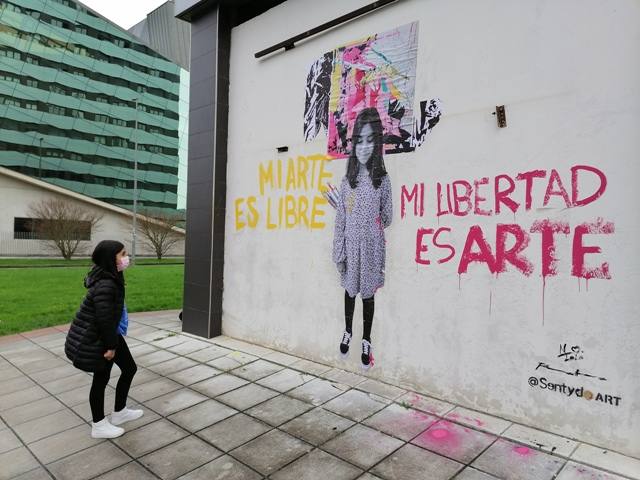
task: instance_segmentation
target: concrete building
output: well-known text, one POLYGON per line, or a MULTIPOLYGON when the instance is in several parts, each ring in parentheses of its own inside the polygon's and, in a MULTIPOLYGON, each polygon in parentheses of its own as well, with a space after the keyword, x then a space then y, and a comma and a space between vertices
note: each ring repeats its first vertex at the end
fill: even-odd
POLYGON ((638 368, 640 260, 636 252, 640 218, 635 212, 640 120, 638 50, 640 11, 634 1, 563 0, 555 2, 404 0, 373 3, 369 0, 221 1, 176 0, 176 15, 191 22, 191 90, 184 330, 209 337, 222 333, 348 370, 358 371, 361 312, 357 301, 351 359, 341 362, 337 348, 344 328, 343 291, 333 260, 334 212, 321 195, 328 182, 341 185, 355 120, 360 108, 376 108, 384 126, 384 161, 392 185, 394 221, 386 231, 386 281, 376 298, 372 337, 376 363, 367 376, 451 400, 458 404, 629 455, 640 457, 640 372, 638 368))
MULTIPOLYGON (((42 201, 54 200, 62 200, 100 217, 97 228, 89 230, 85 240, 81 241, 77 256, 89 255, 97 243, 105 239, 113 239, 121 241, 131 253, 133 215, 131 211, 87 196, 0 166, 0 190, 4 195, 3 207, 0 211, 0 223, 3 227, 0 233, 0 256, 60 256, 59 251, 51 248, 50 243, 37 238, 30 226, 32 218, 30 207, 42 201), (12 230, 8 230, 5 226, 13 226, 12 230)), ((138 223, 136 245, 136 255, 141 256, 156 256, 153 248, 146 240, 140 224, 145 217, 138 214, 138 223)), ((184 252, 184 230, 177 227, 173 229, 177 237, 182 238, 168 251, 167 256, 181 256, 184 252)))
POLYGON ((178 169, 177 208, 183 211, 186 207, 187 171, 188 153, 188 135, 189 93, 190 45, 191 35, 189 23, 174 17, 175 3, 171 0, 160 6, 148 14, 146 18, 128 30, 132 34, 154 50, 170 60, 180 66, 180 79, 178 113, 179 118, 178 129, 178 156, 179 164, 178 169))
POLYGON ((123 208, 133 208, 134 178, 138 188, 138 208, 172 211, 185 205, 179 200, 178 179, 180 158, 186 158, 186 146, 180 143, 181 133, 186 133, 187 123, 181 108, 180 95, 184 96, 182 104, 186 106, 186 95, 181 89, 188 81, 183 69, 130 34, 74 0, 2 1, 0 10, 0 165, 30 176, 123 208))

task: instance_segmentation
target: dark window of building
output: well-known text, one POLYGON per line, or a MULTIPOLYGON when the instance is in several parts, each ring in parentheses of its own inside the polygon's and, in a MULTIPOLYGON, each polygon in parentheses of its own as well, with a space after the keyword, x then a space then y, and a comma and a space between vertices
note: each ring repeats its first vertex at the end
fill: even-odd
POLYGON ((91 240, 91 222, 65 221, 65 225, 59 224, 60 220, 51 220, 36 218, 15 217, 13 220, 13 238, 23 240, 53 240, 53 237, 63 233, 69 236, 73 240, 91 240))
POLYGON ((27 239, 52 240, 52 233, 61 230, 67 234, 74 240, 91 240, 91 222, 76 221, 72 222, 66 221, 67 224, 63 227, 55 223, 61 221, 18 217, 14 217, 14 239, 27 239))

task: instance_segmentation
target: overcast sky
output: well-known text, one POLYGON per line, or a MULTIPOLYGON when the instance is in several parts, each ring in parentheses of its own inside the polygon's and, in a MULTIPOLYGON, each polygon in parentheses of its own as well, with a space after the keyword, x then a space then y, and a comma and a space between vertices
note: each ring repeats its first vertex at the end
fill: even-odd
POLYGON ((147 14, 166 2, 168 0, 78 0, 83 4, 125 29, 129 28, 145 18, 147 14))

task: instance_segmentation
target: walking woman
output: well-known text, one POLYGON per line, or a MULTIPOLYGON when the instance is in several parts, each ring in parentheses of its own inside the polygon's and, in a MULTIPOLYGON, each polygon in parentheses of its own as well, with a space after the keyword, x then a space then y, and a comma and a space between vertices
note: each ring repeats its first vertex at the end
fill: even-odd
POLYGON ((123 244, 112 240, 104 240, 97 245, 92 255, 93 266, 85 279, 84 284, 88 291, 70 327, 65 344, 65 353, 76 368, 93 373, 93 379, 89 399, 93 419, 91 435, 94 438, 114 438, 123 434, 125 430, 117 425, 142 417, 144 411, 126 408, 126 403, 131 383, 137 370, 136 366, 124 338, 128 323, 127 311, 125 304, 125 285, 123 271, 129 266, 129 258, 123 244), (120 368, 121 374, 116 387, 115 405, 110 422, 104 415, 104 394, 114 362, 120 368))
POLYGON ((346 174, 342 181, 337 202, 333 251, 333 259, 341 276, 341 284, 345 291, 345 329, 340 344, 341 355, 347 355, 352 335, 352 323, 356 294, 360 294, 363 305, 363 332, 361 361, 364 369, 369 369, 373 362, 371 339, 371 331, 374 313, 374 294, 384 283, 385 261, 385 240, 384 229, 392 223, 392 197, 391 184, 384 165, 383 156, 383 130, 379 114, 375 108, 365 108, 357 115, 353 130, 351 152, 348 161, 346 174))

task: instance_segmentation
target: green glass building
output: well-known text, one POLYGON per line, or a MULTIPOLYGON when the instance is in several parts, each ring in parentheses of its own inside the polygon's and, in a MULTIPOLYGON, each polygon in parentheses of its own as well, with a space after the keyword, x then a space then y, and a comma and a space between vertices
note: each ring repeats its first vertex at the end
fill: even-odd
POLYGON ((0 5, 0 165, 109 203, 131 209, 133 205, 134 178, 137 178, 139 212, 145 209, 172 211, 185 205, 178 199, 178 171, 181 157, 186 161, 186 112, 179 94, 188 95, 188 72, 151 49, 133 36, 73 0, 1 0, 0 5))

